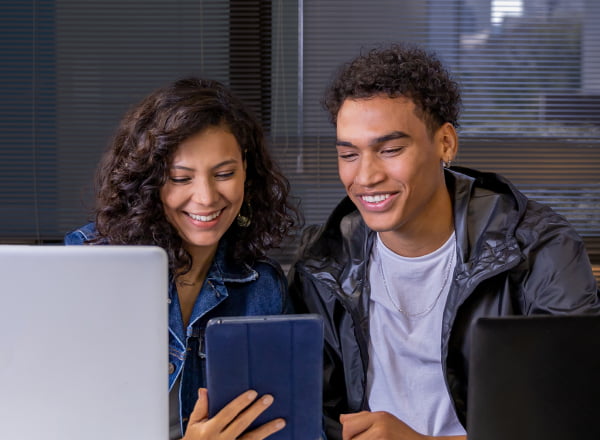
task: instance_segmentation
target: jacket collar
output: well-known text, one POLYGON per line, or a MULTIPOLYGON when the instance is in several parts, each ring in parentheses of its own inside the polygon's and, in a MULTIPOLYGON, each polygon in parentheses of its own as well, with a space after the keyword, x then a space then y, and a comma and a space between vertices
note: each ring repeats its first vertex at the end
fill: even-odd
MULTIPOLYGON (((472 265, 481 259, 483 253, 488 252, 500 263, 513 258, 513 251, 518 248, 515 236, 515 229, 526 210, 527 198, 521 193, 505 178, 495 173, 485 173, 463 167, 455 167, 445 170, 446 183, 452 199, 455 228, 460 262, 464 263, 473 260, 472 265)), ((345 197, 334 210, 324 225, 317 231, 313 231, 313 235, 303 252, 305 262, 309 260, 314 270, 331 272, 335 276, 360 276, 357 272, 368 257, 375 235, 365 224, 357 208, 349 198, 345 197), (321 264, 327 264, 327 269, 321 264)))
POLYGON ((496 250, 496 258, 506 254, 505 250, 509 248, 517 248, 515 234, 516 228, 526 211, 527 203, 527 198, 521 193, 505 178, 495 173, 485 173, 462 167, 453 167, 453 170, 446 170, 446 181, 448 189, 452 198, 455 228, 459 255, 459 260, 463 262, 481 258, 482 251, 489 251, 496 250))
POLYGON ((240 264, 234 261, 228 254, 228 249, 230 249, 229 242, 229 238, 225 237, 220 241, 211 267, 206 278, 216 281, 235 283, 243 283, 253 281, 258 278, 258 273, 247 264, 245 263, 240 264))
MULTIPOLYGON (((236 263, 232 258, 228 256, 228 246, 227 239, 223 238, 219 243, 218 247, 206 277, 206 283, 217 293, 217 297, 227 297, 228 295, 225 283, 246 283, 256 280, 260 275, 246 263, 240 264, 236 263)), ((172 301, 176 291, 174 277, 170 273, 170 284, 169 295, 172 301)))

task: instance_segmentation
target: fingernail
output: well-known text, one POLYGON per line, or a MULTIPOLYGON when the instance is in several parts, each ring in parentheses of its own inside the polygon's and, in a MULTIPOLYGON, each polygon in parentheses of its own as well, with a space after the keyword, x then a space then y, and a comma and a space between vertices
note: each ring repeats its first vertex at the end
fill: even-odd
POLYGON ((275 427, 278 429, 283 429, 281 428, 285 427, 285 421, 281 420, 280 420, 278 422, 277 420, 275 427))
POLYGON ((273 401, 274 400, 273 396, 269 395, 265 395, 262 399, 262 403, 265 405, 270 405, 273 401))
POLYGON ((247 396, 248 400, 253 401, 257 396, 257 392, 253 390, 250 390, 247 394, 247 396))

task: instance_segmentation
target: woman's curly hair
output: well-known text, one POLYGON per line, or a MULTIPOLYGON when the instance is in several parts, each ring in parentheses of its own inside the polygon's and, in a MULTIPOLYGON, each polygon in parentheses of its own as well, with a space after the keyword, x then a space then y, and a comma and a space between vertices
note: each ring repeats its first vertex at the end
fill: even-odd
POLYGON ((183 242, 177 231, 168 221, 160 197, 160 189, 166 183, 174 154, 182 142, 210 127, 225 127, 234 135, 241 148, 246 167, 245 193, 242 214, 252 219, 248 227, 240 227, 235 220, 227 232, 230 256, 237 261, 250 264, 265 255, 268 250, 278 246, 299 220, 298 210, 289 201, 289 183, 270 156, 262 128, 248 108, 222 84, 216 81, 191 77, 179 80, 168 86, 152 93, 124 116, 110 146, 98 168, 96 178, 96 201, 95 218, 98 235, 94 241, 112 244, 143 245, 158 245, 167 251, 171 272, 181 275, 191 268, 191 257, 183 246, 183 242))
POLYGON ((336 126, 338 113, 345 99, 366 99, 382 95, 393 98, 402 96, 409 98, 415 103, 417 114, 425 123, 431 135, 447 121, 457 128, 461 105, 461 100, 459 87, 435 55, 415 46, 397 44, 393 44, 388 47, 372 49, 365 54, 360 55, 350 62, 342 65, 327 90, 322 101, 323 106, 329 113, 331 122, 336 126))

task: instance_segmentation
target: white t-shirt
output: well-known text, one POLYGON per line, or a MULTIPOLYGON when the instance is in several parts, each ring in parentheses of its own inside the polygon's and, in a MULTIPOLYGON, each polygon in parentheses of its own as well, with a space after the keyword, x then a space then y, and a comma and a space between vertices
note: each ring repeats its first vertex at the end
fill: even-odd
POLYGON ((454 271, 456 251, 455 235, 453 234, 442 247, 430 254, 414 258, 403 257, 386 248, 378 236, 370 258, 369 276, 371 288, 370 307, 370 330, 369 353, 370 359, 367 375, 367 393, 371 411, 387 411, 406 423, 417 432, 426 435, 465 435, 465 430, 458 420, 445 384, 441 364, 441 337, 442 315, 454 271))

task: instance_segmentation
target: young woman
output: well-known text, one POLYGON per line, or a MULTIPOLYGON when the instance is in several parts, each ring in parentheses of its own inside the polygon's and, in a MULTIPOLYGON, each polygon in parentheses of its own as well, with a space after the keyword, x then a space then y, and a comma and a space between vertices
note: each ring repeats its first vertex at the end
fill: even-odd
MULTIPOLYGON (((272 403, 272 396, 258 396, 251 389, 237 398, 211 419, 207 419, 207 395, 204 385, 203 335, 207 321, 214 316, 278 314, 288 311, 286 279, 279 265, 265 256, 268 249, 277 246, 298 220, 297 211, 288 200, 289 184, 273 162, 266 147, 262 129, 246 106, 225 87, 216 81, 188 78, 152 93, 123 118, 113 142, 98 169, 95 221, 65 235, 66 244, 158 245, 167 251, 170 266, 169 307, 169 370, 171 439, 189 439, 238 438, 248 425, 272 403)), ((263 438, 283 428, 284 420, 274 420, 255 429, 252 438, 263 438)))

